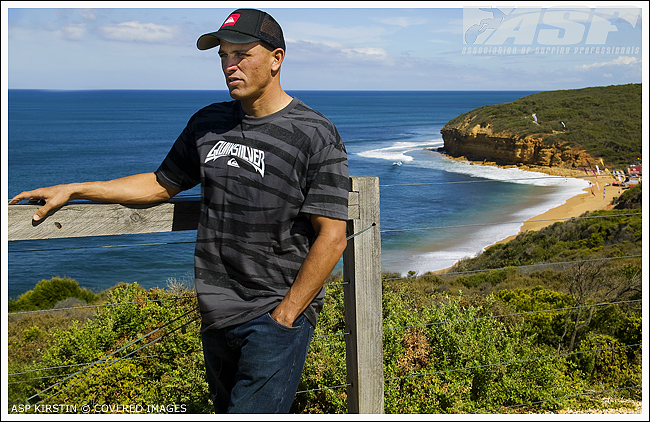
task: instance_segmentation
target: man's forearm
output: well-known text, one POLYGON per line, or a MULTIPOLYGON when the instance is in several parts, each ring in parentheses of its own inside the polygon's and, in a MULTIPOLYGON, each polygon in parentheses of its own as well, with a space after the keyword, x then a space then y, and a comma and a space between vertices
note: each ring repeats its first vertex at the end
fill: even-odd
POLYGON ((134 204, 143 204, 167 201, 178 192, 166 187, 158 182, 155 173, 143 173, 112 180, 71 184, 73 193, 70 199, 86 199, 100 202, 134 204))
POLYGON ((310 304, 322 288, 334 267, 338 262, 347 243, 345 236, 345 221, 340 221, 336 230, 321 232, 316 239, 309 252, 290 290, 272 314, 273 319, 286 326, 291 326, 295 320, 310 304))
POLYGON ((53 186, 22 192, 14 197, 8 204, 15 204, 24 199, 44 200, 45 204, 37 211, 33 218, 35 220, 40 220, 51 210, 65 205, 68 201, 76 199, 86 199, 100 202, 115 203, 141 204, 163 202, 176 195, 178 191, 165 186, 160 183, 154 173, 143 173, 112 180, 80 183, 73 183, 53 186))

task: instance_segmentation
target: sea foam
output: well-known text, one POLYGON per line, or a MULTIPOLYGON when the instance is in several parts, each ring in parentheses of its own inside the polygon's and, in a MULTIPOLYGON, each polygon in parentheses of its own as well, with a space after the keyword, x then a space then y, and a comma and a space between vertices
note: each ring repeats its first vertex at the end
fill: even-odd
POLYGON ((356 153, 361 157, 385 160, 411 166, 465 175, 479 182, 489 180, 548 188, 543 196, 543 201, 517 210, 508 210, 506 220, 496 224, 474 225, 469 222, 463 233, 456 238, 456 242, 431 245, 430 250, 421 252, 389 250, 384 253, 382 262, 385 269, 406 275, 410 270, 421 274, 428 271, 435 271, 447 268, 464 258, 473 257, 495 243, 518 233, 525 221, 563 204, 570 198, 582 193, 590 185, 586 180, 570 177, 551 176, 544 173, 514 168, 507 168, 485 165, 478 165, 465 161, 452 160, 431 150, 443 145, 441 140, 426 140, 424 141, 400 141, 381 148, 373 148, 356 153))

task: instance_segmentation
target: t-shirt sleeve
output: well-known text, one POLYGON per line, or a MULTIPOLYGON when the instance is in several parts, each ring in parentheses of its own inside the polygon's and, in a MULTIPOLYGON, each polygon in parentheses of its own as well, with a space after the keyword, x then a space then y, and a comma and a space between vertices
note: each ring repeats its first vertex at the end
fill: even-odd
POLYGON ((314 214, 332 218, 348 220, 348 199, 350 188, 350 181, 348 171, 347 153, 343 144, 338 137, 337 142, 328 145, 310 158, 307 183, 308 190, 301 211, 307 214, 314 214))
POLYGON ((188 190, 200 183, 200 164, 194 136, 190 122, 180 135, 155 173, 161 182, 173 188, 181 190, 188 190))

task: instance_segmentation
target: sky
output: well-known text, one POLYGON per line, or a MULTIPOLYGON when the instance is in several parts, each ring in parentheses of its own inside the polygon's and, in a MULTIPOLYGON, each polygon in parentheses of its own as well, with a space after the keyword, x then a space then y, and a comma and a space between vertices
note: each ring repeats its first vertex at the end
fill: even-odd
POLYGON ((435 2, 59 2, 24 2, 2 1, 2 84, 7 89, 155 89, 222 90, 225 86, 216 49, 199 52, 195 42, 201 34, 216 31, 232 10, 241 7, 255 7, 269 12, 282 26, 288 47, 280 78, 286 90, 533 90, 538 91, 638 83, 643 82, 647 29, 642 24, 648 17, 647 2, 573 2, 570 7, 561 3, 505 2, 491 8, 472 2, 444 2, 445 7, 437 7, 435 2))

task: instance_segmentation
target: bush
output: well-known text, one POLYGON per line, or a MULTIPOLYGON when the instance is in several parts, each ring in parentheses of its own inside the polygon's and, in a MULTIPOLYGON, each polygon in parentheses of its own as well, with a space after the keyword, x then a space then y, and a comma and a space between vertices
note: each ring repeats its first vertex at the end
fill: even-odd
POLYGON ((642 208, 642 183, 637 185, 623 192, 621 196, 613 201, 615 205, 614 209, 633 209, 637 210, 642 208))
POLYGON ((542 288, 535 288, 531 289, 525 289, 503 290, 497 293, 496 297, 510 307, 514 312, 527 313, 524 317, 525 322, 523 329, 526 335, 536 339, 537 343, 557 348, 562 336, 567 316, 566 308, 573 305, 573 298, 569 295, 542 288), (536 311, 554 310, 547 312, 536 312, 536 311))
POLYGON ((333 285, 327 287, 324 303, 307 357, 301 381, 291 409, 291 413, 317 413, 332 414, 347 413, 345 342, 345 337, 342 335, 345 331, 343 293, 343 288, 339 285, 333 285))
MULTIPOLYGON (((563 395, 562 359, 537 359, 550 353, 546 350, 537 346, 525 335, 518 324, 507 323, 498 318, 494 318, 491 309, 497 304, 491 295, 484 299, 476 298, 469 303, 460 295, 455 298, 446 298, 436 306, 423 310, 418 318, 413 317, 419 313, 405 305, 398 295, 388 293, 387 297, 395 326, 420 325, 418 329, 385 331, 385 376, 392 380, 386 384, 386 413, 456 413, 479 412, 534 401, 542 401, 563 395)), ((558 402, 548 402, 540 407, 546 408, 558 406, 558 402)))
POLYGON ((94 294, 88 289, 80 287, 77 281, 69 278, 55 277, 49 280, 40 280, 33 289, 20 295, 16 300, 10 298, 8 308, 9 312, 28 311, 48 309, 52 308, 57 302, 70 298, 77 298, 87 303, 91 303, 97 300, 100 296, 94 294))
MULTIPOLYGON (((602 335, 593 335, 582 341, 579 349, 579 353, 572 356, 572 360, 582 375, 585 381, 593 385, 598 385, 602 389, 608 389, 619 390, 615 393, 611 394, 641 400, 641 391, 640 387, 642 383, 640 360, 632 353, 633 359, 629 358, 629 348, 610 336, 602 335)), ((632 348, 638 352, 640 358, 640 346, 632 348)))
MULTIPOLYGON (((575 353, 556 355, 556 343, 567 317, 565 309, 572 301, 570 295, 543 288, 505 290, 485 296, 443 295, 430 288, 442 281, 433 275, 419 281, 410 278, 400 282, 385 282, 383 296, 383 356, 386 413, 509 413, 526 403, 536 403, 534 411, 547 411, 563 407, 570 393, 583 394, 585 390, 622 389, 629 397, 638 398, 641 369, 640 332, 641 318, 637 303, 599 307, 584 335, 580 335, 575 353), (517 315, 513 314, 544 309, 556 311, 517 315)), ((194 292, 177 285, 172 291, 154 288, 147 291, 136 284, 121 284, 107 293, 107 303, 97 310, 93 318, 72 321, 69 326, 53 321, 35 319, 36 314, 15 315, 9 328, 10 372, 23 373, 9 385, 9 403, 65 403, 71 405, 139 405, 154 412, 166 413, 166 406, 178 405, 192 413, 211 413, 199 332, 200 324, 194 292), (44 348, 42 356, 29 352, 25 360, 16 358, 21 347, 44 348), (48 328, 40 322, 46 322, 56 328, 48 328)), ((295 413, 347 413, 343 288, 339 284, 329 286, 299 388, 291 410, 295 413)), ((628 277, 636 277, 641 269, 626 265, 620 270, 628 277)), ((485 283, 502 283, 505 272, 483 279, 485 283)), ((539 280, 550 275, 536 272, 539 280)))
POLYGON ((559 222, 536 231, 527 231, 506 244, 497 244, 490 247, 476 257, 459 261, 450 271, 469 271, 516 266, 531 265, 552 262, 563 262, 588 258, 641 254, 642 248, 642 217, 637 209, 626 214, 620 210, 601 210, 583 214, 580 218, 559 222))

